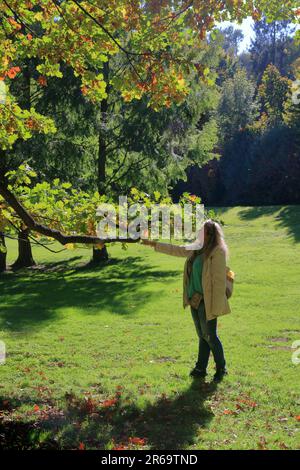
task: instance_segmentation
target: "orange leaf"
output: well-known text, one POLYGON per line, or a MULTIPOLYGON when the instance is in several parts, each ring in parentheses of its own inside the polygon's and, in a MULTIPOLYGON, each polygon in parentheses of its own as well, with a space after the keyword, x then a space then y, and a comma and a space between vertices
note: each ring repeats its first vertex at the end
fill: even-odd
POLYGON ((19 72, 21 71, 20 67, 13 67, 7 72, 7 76, 12 79, 14 79, 19 72))
POLYGON ((237 413, 234 411, 229 409, 225 409, 223 412, 224 415, 234 415, 237 413))
POLYGON ((146 440, 144 438, 132 437, 134 438, 129 438, 129 441, 131 444, 144 446, 146 444, 146 440))
POLYGON ((300 415, 299 415, 295 417, 296 420, 300 422, 300 415))
POLYGON ((17 23, 14 18, 8 18, 7 20, 11 25, 12 26, 16 29, 19 30, 22 28, 21 24, 17 23))
POLYGON ((85 450, 85 446, 84 443, 80 442, 79 445, 78 449, 81 450, 85 450))
POLYGON ((40 409, 41 408, 37 405, 33 405, 35 406, 33 408, 34 412, 38 412, 40 409))
POLYGON ((37 81, 39 84, 40 85, 45 87, 46 85, 47 87, 47 78, 44 76, 40 76, 37 80, 37 81))
POLYGON ((110 407, 116 404, 119 401, 116 399, 107 399, 109 400, 105 400, 102 404, 102 407, 110 407))

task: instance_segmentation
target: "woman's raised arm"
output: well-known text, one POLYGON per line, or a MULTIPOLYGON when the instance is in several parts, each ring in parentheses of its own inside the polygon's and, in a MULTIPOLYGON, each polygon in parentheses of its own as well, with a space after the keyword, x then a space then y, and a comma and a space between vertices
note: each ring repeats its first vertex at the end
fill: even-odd
POLYGON ((147 240, 142 240, 142 243, 149 246, 154 247, 155 251, 173 256, 180 257, 187 257, 192 254, 191 250, 186 249, 186 247, 182 245, 174 245, 172 244, 153 241, 147 240))

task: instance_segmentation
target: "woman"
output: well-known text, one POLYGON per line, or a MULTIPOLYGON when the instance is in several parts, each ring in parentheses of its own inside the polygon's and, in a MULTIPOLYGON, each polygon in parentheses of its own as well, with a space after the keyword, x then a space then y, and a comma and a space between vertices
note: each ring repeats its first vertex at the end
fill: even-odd
POLYGON ((158 252, 186 258, 183 280, 183 305, 185 309, 189 304, 199 339, 199 348, 198 359, 193 370, 191 371, 190 376, 204 379, 207 374, 206 370, 211 350, 216 366, 216 372, 214 376, 214 381, 219 383, 227 373, 226 364, 222 344, 217 334, 217 317, 231 312, 226 293, 226 263, 228 256, 228 249, 224 239, 223 232, 219 224, 211 220, 207 220, 204 224, 202 235, 203 241, 197 250, 196 245, 186 246, 180 246, 147 240, 143 240, 143 244, 151 246, 158 252))

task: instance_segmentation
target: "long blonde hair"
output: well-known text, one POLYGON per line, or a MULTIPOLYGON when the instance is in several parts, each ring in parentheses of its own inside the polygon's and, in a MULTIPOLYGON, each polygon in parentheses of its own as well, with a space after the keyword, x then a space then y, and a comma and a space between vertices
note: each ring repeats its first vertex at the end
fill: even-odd
POLYGON ((228 247, 225 241, 224 234, 223 230, 219 223, 216 222, 211 219, 207 219, 204 224, 204 229, 207 233, 208 237, 208 241, 203 248, 203 252, 207 258, 216 246, 220 246, 225 252, 226 260, 228 260, 229 256, 229 252, 228 247))
POLYGON ((204 229, 207 234, 207 240, 203 247, 199 250, 195 250, 189 260, 189 265, 188 270, 191 271, 191 266, 198 254, 203 254, 205 258, 208 258, 211 253, 216 246, 220 246, 224 250, 227 262, 229 257, 229 252, 227 244, 226 244, 223 231, 219 223, 216 222, 211 219, 209 219, 204 222, 204 229))

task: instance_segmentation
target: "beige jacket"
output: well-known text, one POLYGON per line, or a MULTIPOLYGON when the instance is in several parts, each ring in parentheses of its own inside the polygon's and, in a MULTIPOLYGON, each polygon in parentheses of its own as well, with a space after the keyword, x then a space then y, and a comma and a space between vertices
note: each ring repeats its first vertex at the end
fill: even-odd
MULTIPOLYGON (((228 300, 226 294, 226 259, 224 250, 218 246, 213 249, 213 250, 208 258, 204 260, 202 274, 202 278, 203 294, 207 321, 211 320, 219 316, 227 314, 231 312, 228 300)), ((183 257, 187 258, 184 266, 183 287, 183 305, 185 309, 189 304, 187 293, 189 278, 187 270, 188 258, 193 255, 193 251, 187 249, 183 246, 157 242, 155 247, 155 251, 179 257, 183 257)))

